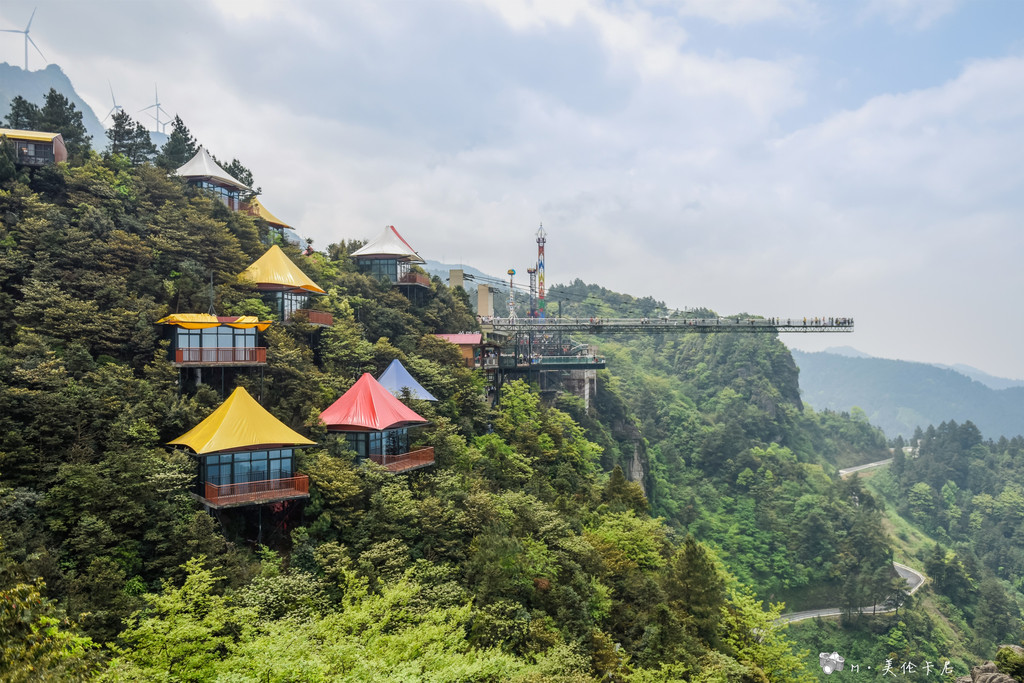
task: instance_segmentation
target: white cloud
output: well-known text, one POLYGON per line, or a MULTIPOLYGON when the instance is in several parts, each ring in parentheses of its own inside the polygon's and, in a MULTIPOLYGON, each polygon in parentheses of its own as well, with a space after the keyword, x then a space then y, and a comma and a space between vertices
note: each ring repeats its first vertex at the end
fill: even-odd
MULTIPOLYGON (((818 101, 805 72, 822 67, 821 56, 796 46, 784 58, 752 57, 738 43, 698 49, 686 32, 687 17, 699 15, 732 28, 770 21, 803 22, 817 10, 804 2, 603 3, 596 0, 461 0, 446 3, 324 2, 238 4, 145 4, 128 14, 116 3, 62 3, 60 23, 42 4, 32 34, 101 114, 109 108, 108 77, 124 107, 133 113, 150 103, 155 81, 167 110, 180 113, 195 135, 221 157, 236 156, 252 168, 269 209, 323 246, 340 239, 369 238, 391 223, 427 258, 466 262, 495 274, 524 269, 535 257, 534 231, 541 220, 548 230, 548 284, 582 278, 621 291, 664 299, 674 306, 708 305, 724 313, 747 311, 779 316, 852 315, 859 320, 855 338, 808 343, 850 343, 875 355, 972 364, 999 373, 990 358, 1024 376, 1024 362, 1000 340, 984 341, 966 330, 935 324, 953 312, 1000 320, 1005 338, 1024 336, 1024 324, 1007 317, 1024 282, 1019 268, 1022 171, 1012 154, 1024 145, 1023 60, 975 61, 948 83, 908 92, 870 96, 863 104, 787 132, 787 114, 805 112, 818 101), (80 37, 84 25, 96 27, 88 41, 80 37)), ((875 15, 899 22, 935 21, 922 3, 870 4, 875 15)))
POLYGON ((868 0, 862 14, 865 18, 880 17, 891 23, 908 23, 921 30, 926 29, 937 20, 954 12, 964 0, 868 0))
POLYGON ((683 0, 678 3, 672 3, 678 13, 684 16, 697 16, 728 25, 739 25, 757 23, 772 20, 796 20, 805 21, 817 15, 817 10, 809 0, 683 0))

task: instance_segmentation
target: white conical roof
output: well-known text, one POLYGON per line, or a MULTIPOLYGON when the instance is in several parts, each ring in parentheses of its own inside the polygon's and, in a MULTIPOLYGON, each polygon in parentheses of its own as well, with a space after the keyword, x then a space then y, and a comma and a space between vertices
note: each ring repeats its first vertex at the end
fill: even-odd
POLYGON ((207 178, 241 190, 249 190, 250 188, 234 178, 216 163, 205 147, 201 147, 195 156, 175 171, 175 175, 187 178, 207 178))
POLYGON ((390 257, 413 263, 426 263, 397 231, 394 226, 387 226, 380 236, 350 255, 354 257, 390 257))

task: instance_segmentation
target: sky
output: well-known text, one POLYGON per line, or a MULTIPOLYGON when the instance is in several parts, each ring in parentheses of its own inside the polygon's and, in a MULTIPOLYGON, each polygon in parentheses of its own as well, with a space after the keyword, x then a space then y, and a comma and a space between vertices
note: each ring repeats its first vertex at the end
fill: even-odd
MULTIPOLYGON (((391 224, 427 259, 471 265, 496 275, 534 265, 538 224, 547 230, 546 271, 548 285, 580 279, 636 296, 652 296, 675 308, 704 306, 726 315, 853 317, 853 335, 784 335, 789 346, 812 351, 845 344, 879 357, 973 366, 993 375, 1024 379, 1024 318, 1018 309, 1024 286, 1024 163, 1024 2, 1005 0, 288 0, 138 2, 99 0, 5 0, 0 6, 0 29, 22 29, 37 8, 30 34, 49 62, 59 64, 100 118, 111 108, 110 86, 125 109, 143 123, 157 84, 164 109, 180 115, 195 137, 221 159, 237 158, 252 170, 266 207, 322 249, 335 241, 373 238, 391 224)), ((0 61, 24 65, 23 38, 0 32, 0 61)), ((46 66, 33 50, 29 70, 46 66)))

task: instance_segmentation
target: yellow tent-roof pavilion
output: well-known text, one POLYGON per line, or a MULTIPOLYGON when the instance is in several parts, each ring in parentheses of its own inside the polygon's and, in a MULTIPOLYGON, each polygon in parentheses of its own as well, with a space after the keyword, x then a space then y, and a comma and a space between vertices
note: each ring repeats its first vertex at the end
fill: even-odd
POLYGON ((203 329, 221 326, 226 326, 241 329, 257 328, 261 331, 265 331, 270 325, 271 321, 261 321, 255 316, 219 317, 211 314, 195 313, 177 313, 163 317, 155 323, 162 324, 175 325, 187 329, 203 329))
POLYGON ((279 219, 267 209, 258 199, 254 197, 248 202, 250 211, 256 216, 262 219, 271 225, 283 228, 290 228, 292 227, 279 219))
POLYGON ((261 448, 316 445, 314 441, 307 439, 285 425, 255 401, 244 388, 238 387, 218 408, 193 429, 168 444, 188 447, 199 455, 261 448))
POLYGON ((320 294, 327 294, 324 290, 317 285, 293 263, 278 245, 272 245, 267 252, 240 274, 241 278, 251 281, 259 285, 268 285, 276 289, 301 289, 311 293, 320 294))

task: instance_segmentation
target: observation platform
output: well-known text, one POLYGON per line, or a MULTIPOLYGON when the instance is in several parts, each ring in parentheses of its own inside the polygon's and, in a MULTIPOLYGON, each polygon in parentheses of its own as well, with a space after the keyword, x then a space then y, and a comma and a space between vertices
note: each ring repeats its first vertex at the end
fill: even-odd
POLYGON ((854 331, 854 322, 852 318, 511 318, 487 318, 480 323, 482 332, 511 335, 526 333, 569 333, 598 334, 631 333, 768 333, 850 333, 854 331))
POLYGON ((176 367, 262 366, 267 364, 266 355, 266 347, 192 347, 175 349, 172 364, 176 367))
POLYGON ((506 372, 537 370, 572 370, 605 369, 607 360, 602 356, 591 355, 577 356, 538 355, 533 357, 525 357, 517 359, 510 356, 501 356, 500 368, 506 372))
POLYGON ((427 447, 410 452, 394 455, 370 454, 369 459, 393 473, 403 473, 435 465, 434 447, 427 447))
POLYGON ((213 509, 219 509, 256 504, 264 504, 309 497, 309 478, 304 473, 289 477, 221 485, 205 482, 203 496, 195 495, 201 502, 213 509))

